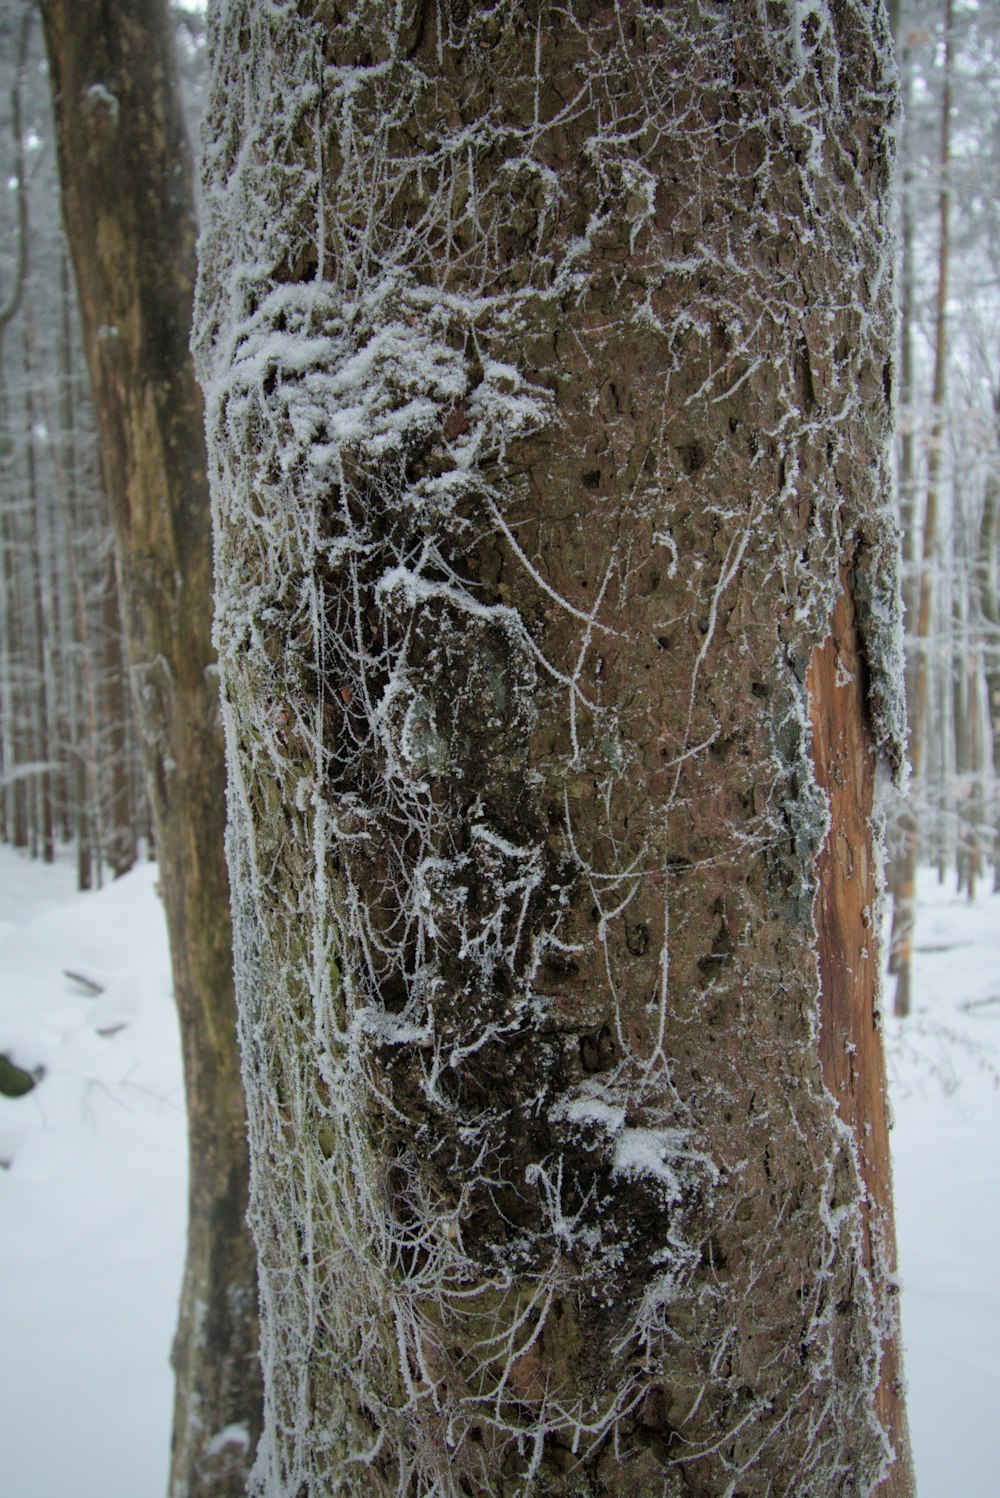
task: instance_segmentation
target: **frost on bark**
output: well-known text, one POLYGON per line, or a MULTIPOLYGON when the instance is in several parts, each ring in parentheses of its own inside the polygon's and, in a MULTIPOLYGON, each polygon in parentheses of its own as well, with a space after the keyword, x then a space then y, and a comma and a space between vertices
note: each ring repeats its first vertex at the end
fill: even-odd
POLYGON ((111 504, 122 615, 154 829, 184 1059, 190 1162, 188 1245, 174 1363, 177 1379, 170 1489, 172 1498, 243 1494, 260 1416, 254 1253, 244 1222, 249 1175, 232 980, 231 936, 224 848, 224 760, 211 636, 211 530, 201 401, 188 350, 195 244, 191 167, 175 73, 169 12, 162 0, 80 5, 76 0, 45 0, 42 8, 55 106, 65 224, 73 259, 100 440, 102 468, 111 504))
POLYGON ((238 988, 252 1146, 252 1214, 260 1261, 267 1416, 253 1493, 756 1495, 904 1494, 912 1491, 894 1358, 893 1245, 876 998, 874 781, 901 757, 896 541, 886 507, 892 328, 886 206, 893 93, 884 16, 867 4, 440 4, 229 3, 216 14, 197 348, 205 388, 217 527, 217 624, 228 740, 238 988))

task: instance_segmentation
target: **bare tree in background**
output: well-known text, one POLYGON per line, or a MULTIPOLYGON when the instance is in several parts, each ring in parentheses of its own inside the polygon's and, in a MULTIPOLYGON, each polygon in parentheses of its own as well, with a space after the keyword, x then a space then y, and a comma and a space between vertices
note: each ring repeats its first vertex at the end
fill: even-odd
POLYGON ((31 4, 0 7, 0 152, 8 172, 6 197, 0 198, 0 354, 0 618, 0 835, 17 846, 51 858, 60 841, 76 840, 79 888, 101 883, 104 873, 123 874, 135 861, 144 795, 136 773, 136 753, 125 685, 108 509, 96 455, 93 416, 60 219, 50 96, 44 66, 44 46, 31 4))
POLYGON ((48 0, 42 6, 57 126, 64 215, 74 266, 106 482, 112 507, 125 633, 153 818, 183 1048, 190 1148, 189 1234, 180 1321, 173 1354, 177 1378, 171 1498, 242 1494, 259 1424, 259 1380, 254 1259, 244 1220, 248 1169, 233 1003, 230 924, 223 847, 224 791, 217 683, 210 640, 211 550, 202 407, 188 352, 195 237, 189 153, 177 83, 169 9, 164 0, 116 0, 99 6, 48 0))

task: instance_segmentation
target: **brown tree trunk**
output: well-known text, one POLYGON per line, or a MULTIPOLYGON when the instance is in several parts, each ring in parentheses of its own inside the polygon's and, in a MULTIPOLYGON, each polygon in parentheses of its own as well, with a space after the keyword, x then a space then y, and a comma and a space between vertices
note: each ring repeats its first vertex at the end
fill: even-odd
MULTIPOLYGON (((123 655, 122 634, 115 561, 109 538, 104 575, 98 582, 101 603, 96 639, 91 639, 84 601, 79 597, 75 614, 81 656, 89 788, 87 820, 91 861, 96 859, 98 884, 105 857, 115 878, 133 868, 137 853, 137 826, 131 798, 127 670, 123 655)), ((62 397, 60 404, 60 422, 64 435, 60 482, 64 490, 66 526, 71 535, 79 534, 84 520, 78 501, 75 404, 73 397, 75 343, 71 301, 73 294, 68 261, 63 255, 60 264, 63 316, 61 346, 62 397)), ((101 519, 105 520, 106 488, 102 474, 99 483, 101 519)), ((71 567, 76 587, 76 567, 71 567)))
POLYGON ((878 1024, 873 795, 877 762, 902 759, 897 566, 887 482, 893 316, 886 200, 894 100, 881 7, 785 8, 592 3, 407 6, 304 0, 292 13, 235 0, 216 13, 197 347, 207 394, 217 525, 218 634, 227 727, 240 1008, 254 1167, 252 1212, 261 1266, 267 1417, 251 1494, 625 1495, 636 1498, 913 1493, 898 1371, 884 1081, 878 1024))
POLYGON ((82 6, 73 0, 47 0, 42 8, 56 114, 64 214, 73 260, 98 424, 103 468, 113 512, 122 613, 154 822, 184 1057, 190 1145, 189 1239, 180 1320, 174 1353, 177 1381, 171 1495, 241 1495, 259 1424, 254 1253, 244 1223, 248 1167, 232 993, 230 925, 223 849, 224 793, 216 676, 210 640, 211 550, 201 402, 187 353, 195 238, 189 157, 176 81, 168 7, 160 0, 82 6))
POLYGON ((131 781, 132 761, 129 728, 127 668, 122 651, 122 629, 115 559, 110 555, 102 585, 103 617, 102 639, 104 658, 102 703, 105 756, 105 809, 102 850, 113 877, 120 877, 134 866, 137 854, 137 826, 131 781))

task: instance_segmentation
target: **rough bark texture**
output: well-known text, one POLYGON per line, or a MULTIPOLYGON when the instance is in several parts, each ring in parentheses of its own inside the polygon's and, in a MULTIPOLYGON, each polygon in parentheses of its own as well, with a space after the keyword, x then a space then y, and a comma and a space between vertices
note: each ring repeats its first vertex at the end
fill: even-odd
POLYGON ((867 5, 639 4, 254 5, 234 0, 216 17, 198 332, 217 503, 217 629, 228 736, 240 1010, 253 1156, 252 1212, 261 1264, 266 1423, 252 1493, 632 1495, 637 1498, 910 1493, 911 1479, 896 1378, 891 1223, 873 933, 875 764, 900 762, 897 548, 885 495, 893 327, 885 209, 893 102, 884 18, 867 5))
POLYGON ((190 1149, 189 1238, 179 1328, 174 1350, 177 1385, 171 1494, 241 1494, 260 1421, 254 1255, 244 1223, 248 1169, 231 972, 231 936, 224 857, 224 779, 216 678, 211 643, 211 541, 201 402, 188 351, 195 240, 189 155, 175 79, 168 8, 158 0, 81 6, 73 0, 48 0, 43 9, 57 121, 65 219, 75 271, 99 430, 103 470, 112 505, 123 619, 151 801, 184 1054, 190 1149))

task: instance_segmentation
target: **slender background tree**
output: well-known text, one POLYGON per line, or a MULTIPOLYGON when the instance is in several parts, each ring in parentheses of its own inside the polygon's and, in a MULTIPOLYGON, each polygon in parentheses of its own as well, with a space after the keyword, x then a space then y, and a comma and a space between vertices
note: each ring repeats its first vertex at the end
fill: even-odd
POLYGON ((4 626, 0 630, 0 823, 5 839, 51 859, 58 840, 76 839, 79 887, 86 888, 131 867, 144 821, 142 788, 125 680, 108 508, 97 459, 93 414, 59 214, 55 151, 43 42, 33 5, 8 6, 0 17, 5 43, 0 58, 9 110, 0 127, 9 166, 7 216, 0 218, 0 271, 6 295, 0 315, 0 610, 4 626))
POLYGON ((102 469, 111 505, 123 623, 167 921, 184 1059, 190 1154, 188 1252, 174 1359, 177 1381, 171 1495, 242 1494, 260 1420, 254 1257, 244 1220, 248 1167, 233 1004, 230 924, 223 848, 224 788, 216 670, 210 641, 211 551, 202 408, 188 353, 195 238, 190 162, 175 64, 170 13, 163 0, 81 6, 69 0, 45 0, 42 10, 56 120, 64 217, 72 256, 101 449, 102 469))

